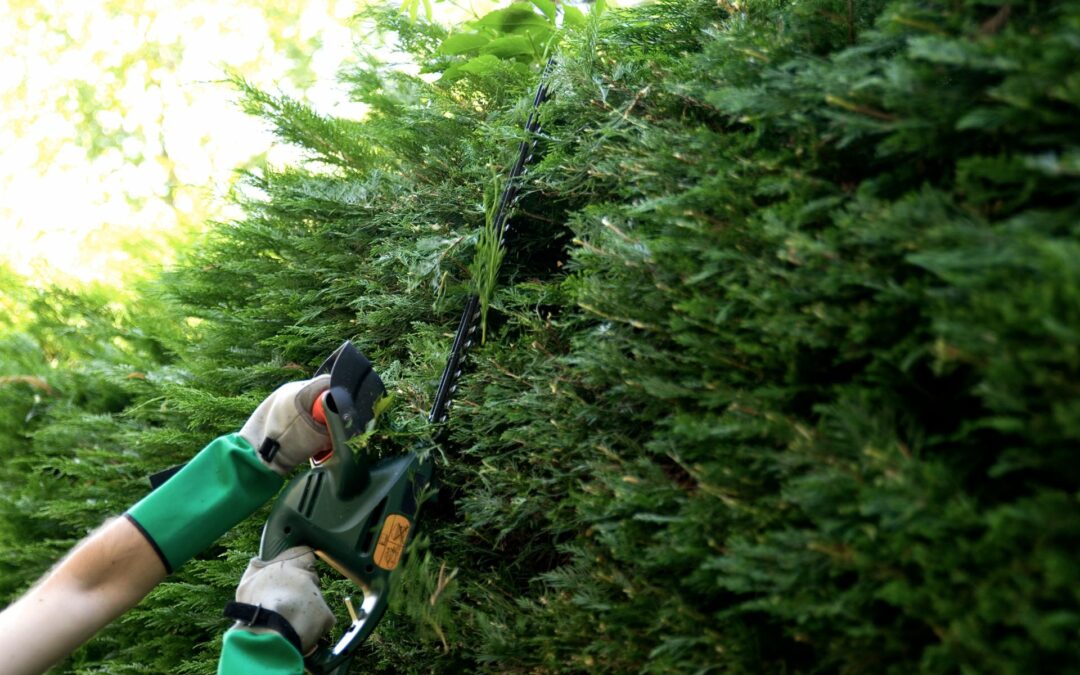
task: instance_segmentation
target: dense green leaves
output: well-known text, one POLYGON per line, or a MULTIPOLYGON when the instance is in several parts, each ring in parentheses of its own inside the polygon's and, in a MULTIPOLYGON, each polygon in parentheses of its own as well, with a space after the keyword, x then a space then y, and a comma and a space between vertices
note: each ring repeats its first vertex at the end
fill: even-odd
MULTIPOLYGON (((561 24, 574 28, 583 28, 586 23, 585 15, 578 9, 569 5, 558 8, 551 0, 531 0, 531 2, 515 2, 506 7, 492 11, 459 27, 457 31, 444 38, 436 50, 437 57, 424 66, 427 71, 441 73, 440 83, 447 86, 467 75, 486 75, 496 71, 502 61, 510 61, 521 65, 542 61, 549 53, 560 36, 559 28, 561 24)), ((594 3, 590 13, 597 17, 605 10, 605 3, 594 3)), ((527 77, 530 70, 519 66, 514 72, 527 77)))
MULTIPOLYGON (((114 512, 150 464, 165 465, 239 422, 269 387, 306 373, 345 337, 375 360, 395 398, 372 444, 386 453, 427 443, 424 419, 462 302, 480 284, 490 297, 487 336, 461 385, 446 446, 437 448, 439 498, 424 506, 422 538, 401 578, 402 590, 356 670, 368 672, 1066 672, 1080 667, 1075 637, 1080 627, 1080 474, 1072 457, 1080 432, 1075 383, 1080 375, 1080 249, 1076 244, 1080 4, 716 1, 659 3, 583 19, 562 41, 544 121, 542 158, 530 173, 495 289, 483 277, 499 266, 477 264, 490 180, 512 161, 537 75, 537 52, 514 52, 534 30, 551 31, 547 3, 517 4, 454 32, 381 13, 438 82, 369 64, 343 76, 372 113, 362 122, 336 120, 247 87, 247 105, 319 161, 308 168, 268 169, 250 176, 245 220, 215 228, 159 286, 184 320, 139 379, 110 364, 77 376, 95 387, 28 431, 17 424, 27 400, 2 425, 52 452, 11 495, 33 505, 2 536, 78 522, 76 503, 119 485, 91 516, 114 512), (71 496, 47 497, 37 485, 46 476, 62 477, 71 496)), ((212 671, 222 624, 216 615, 257 544, 258 518, 245 524, 72 661, 69 669, 212 671)), ((4 552, 4 568, 46 560, 58 549, 36 541, 4 552)), ((347 582, 333 581, 330 596, 350 592, 347 582)))

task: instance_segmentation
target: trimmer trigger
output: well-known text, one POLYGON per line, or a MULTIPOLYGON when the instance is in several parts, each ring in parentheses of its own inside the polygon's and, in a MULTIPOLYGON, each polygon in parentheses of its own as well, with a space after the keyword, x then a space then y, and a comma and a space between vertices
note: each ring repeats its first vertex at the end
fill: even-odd
MULTIPOLYGON (((313 419, 324 426, 327 426, 326 409, 326 399, 329 395, 329 389, 321 392, 316 398, 312 406, 311 413, 313 419)), ((333 448, 332 446, 310 458, 310 464, 312 468, 320 466, 332 457, 333 453, 333 448)))
POLYGON ((325 400, 328 395, 329 389, 326 389, 317 396, 312 406, 311 413, 312 416, 315 421, 325 426, 327 425, 327 421, 325 409, 325 400))

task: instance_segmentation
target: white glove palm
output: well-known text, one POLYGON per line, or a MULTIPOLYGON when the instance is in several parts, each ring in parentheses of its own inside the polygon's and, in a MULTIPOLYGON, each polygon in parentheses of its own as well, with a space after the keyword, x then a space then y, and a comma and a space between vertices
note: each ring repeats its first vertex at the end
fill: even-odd
MULTIPOLYGON (((276 612, 287 620, 300 639, 303 654, 309 653, 322 635, 329 631, 335 623, 335 619, 321 594, 318 578, 314 568, 315 558, 310 547, 292 547, 268 562, 254 557, 249 563, 236 592, 237 602, 253 605, 276 612)), ((257 632, 265 632, 271 629, 246 626, 241 629, 257 632)))

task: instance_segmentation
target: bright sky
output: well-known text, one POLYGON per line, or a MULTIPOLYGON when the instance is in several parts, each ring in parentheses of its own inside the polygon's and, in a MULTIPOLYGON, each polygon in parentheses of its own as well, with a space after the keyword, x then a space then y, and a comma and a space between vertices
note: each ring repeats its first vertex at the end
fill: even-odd
MULTIPOLYGON (((126 277, 143 276, 171 260, 176 240, 212 221, 239 217, 226 199, 240 167, 298 162, 294 149, 276 145, 264 123, 240 112, 233 87, 223 81, 227 71, 236 72, 266 91, 285 93, 309 102, 320 112, 354 118, 364 114, 361 105, 349 103, 336 78, 341 67, 354 59, 358 40, 385 59, 395 58, 350 20, 369 0, 63 0, 0 0, 0 261, 38 284, 95 281, 122 286, 126 277)), ((451 25, 507 4, 508 0, 435 0, 435 18, 451 25)))
POLYGON ((350 116, 363 114, 356 105, 347 105, 335 74, 353 55, 354 34, 348 20, 360 7, 356 0, 234 0, 226 4, 213 0, 144 0, 140 3, 74 0, 0 1, 0 256, 18 271, 37 280, 95 280, 118 284, 137 258, 168 261, 169 236, 228 215, 224 200, 238 167, 267 152, 272 163, 292 161, 287 148, 275 148, 265 125, 239 111, 234 90, 222 81, 226 68, 238 71, 259 86, 305 98, 322 111, 350 116), (289 53, 311 55, 309 68, 289 53), (144 255, 148 245, 158 254, 144 255))

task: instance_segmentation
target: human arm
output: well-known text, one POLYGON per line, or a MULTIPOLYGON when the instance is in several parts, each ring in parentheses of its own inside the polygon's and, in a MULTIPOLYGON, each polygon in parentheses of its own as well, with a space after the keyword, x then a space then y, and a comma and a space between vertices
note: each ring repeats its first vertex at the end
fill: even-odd
POLYGON ((63 658, 113 620, 135 605, 166 576, 166 570, 156 552, 140 531, 126 518, 115 518, 97 530, 75 548, 29 591, 0 614, 0 654, 4 655, 4 672, 10 675, 35 675, 43 672, 63 658))
POLYGON ((328 375, 313 380, 286 384, 266 399, 239 432, 219 437, 206 446, 184 468, 133 507, 122 518, 111 521, 83 541, 26 594, 0 614, 0 649, 4 673, 42 673, 140 600, 169 573, 194 556, 272 497, 282 485, 283 477, 297 463, 326 447, 329 436, 310 416, 312 401, 329 383, 328 375))

